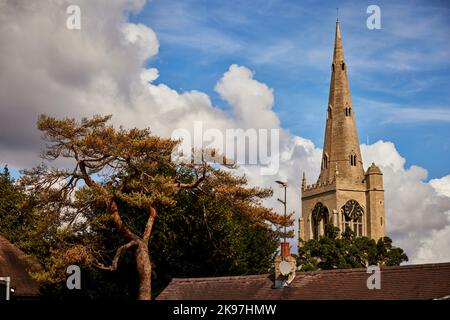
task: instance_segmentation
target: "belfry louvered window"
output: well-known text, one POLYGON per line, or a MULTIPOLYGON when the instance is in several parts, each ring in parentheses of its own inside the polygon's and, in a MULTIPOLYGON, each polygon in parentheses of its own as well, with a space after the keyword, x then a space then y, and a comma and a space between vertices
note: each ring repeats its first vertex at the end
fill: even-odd
POLYGON ((350 165, 352 166, 356 166, 357 160, 356 155, 350 155, 350 165))
POLYGON ((328 155, 326 154, 324 154, 322 161, 322 169, 327 169, 328 167, 328 155))
POLYGON ((351 108, 350 107, 346 107, 345 110, 345 115, 347 116, 351 116, 351 108))

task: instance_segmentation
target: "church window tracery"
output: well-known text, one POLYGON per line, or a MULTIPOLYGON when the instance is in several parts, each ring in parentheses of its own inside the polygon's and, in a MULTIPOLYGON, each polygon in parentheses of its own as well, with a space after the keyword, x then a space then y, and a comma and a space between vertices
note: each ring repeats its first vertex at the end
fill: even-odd
POLYGON ((329 222, 329 212, 327 207, 325 206, 320 202, 318 202, 315 206, 312 212, 312 220, 311 218, 312 227, 313 239, 318 240, 319 238, 321 227, 321 221, 323 222, 322 224, 323 230, 325 229, 325 225, 329 222))

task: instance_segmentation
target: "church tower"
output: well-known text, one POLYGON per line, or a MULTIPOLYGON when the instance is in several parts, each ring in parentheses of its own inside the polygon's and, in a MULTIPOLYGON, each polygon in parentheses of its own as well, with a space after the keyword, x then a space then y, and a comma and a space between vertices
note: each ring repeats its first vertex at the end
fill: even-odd
POLYGON ((324 226, 328 223, 332 223, 342 231, 347 227, 354 231, 357 236, 366 236, 375 240, 385 236, 384 197, 382 171, 373 162, 366 172, 364 170, 355 122, 355 114, 350 93, 339 22, 336 21, 334 52, 331 68, 331 78, 328 105, 326 109, 326 123, 320 174, 315 184, 308 185, 304 174, 302 181, 302 217, 300 221, 299 237, 303 240, 317 239, 324 234, 324 226))

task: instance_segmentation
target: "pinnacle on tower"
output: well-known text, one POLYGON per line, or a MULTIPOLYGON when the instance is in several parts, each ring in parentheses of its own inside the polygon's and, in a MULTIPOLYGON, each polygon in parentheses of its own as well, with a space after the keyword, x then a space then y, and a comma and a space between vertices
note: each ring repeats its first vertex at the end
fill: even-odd
POLYGON ((307 185, 306 176, 305 177, 305 173, 303 170, 302 185, 302 190, 306 189, 307 185))

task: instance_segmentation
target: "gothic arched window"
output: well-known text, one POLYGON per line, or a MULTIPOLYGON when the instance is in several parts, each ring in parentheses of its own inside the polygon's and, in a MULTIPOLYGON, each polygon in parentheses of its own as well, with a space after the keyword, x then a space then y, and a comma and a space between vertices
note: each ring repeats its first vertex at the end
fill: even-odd
POLYGON ((328 106, 327 113, 327 117, 328 119, 332 119, 332 110, 331 106, 328 106))
POLYGON ((335 70, 335 66, 333 62, 332 67, 332 72, 336 71, 335 70))
POLYGON ((329 223, 329 218, 328 211, 327 209, 326 212, 325 211, 322 217, 323 219, 323 224, 324 226, 329 223))
POLYGON ((329 219, 329 213, 327 207, 326 207, 320 202, 318 202, 315 206, 312 212, 311 221, 311 223, 313 239, 318 240, 319 238, 320 233, 321 221, 323 221, 323 228, 328 223, 329 219))
POLYGON ((341 66, 342 68, 342 70, 345 70, 345 64, 343 61, 341 66))
POLYGON ((320 221, 313 217, 312 222, 313 239, 316 240, 320 239, 319 238, 319 227, 320 221))
POLYGON ((358 219, 353 221, 353 230, 355 234, 355 235, 359 237, 363 235, 363 220, 362 216, 359 216, 358 219))
POLYGON ((351 224, 350 226, 351 219, 347 217, 343 212, 342 215, 342 223, 341 228, 342 232, 346 232, 344 231, 348 228, 352 229, 351 228, 351 224))

